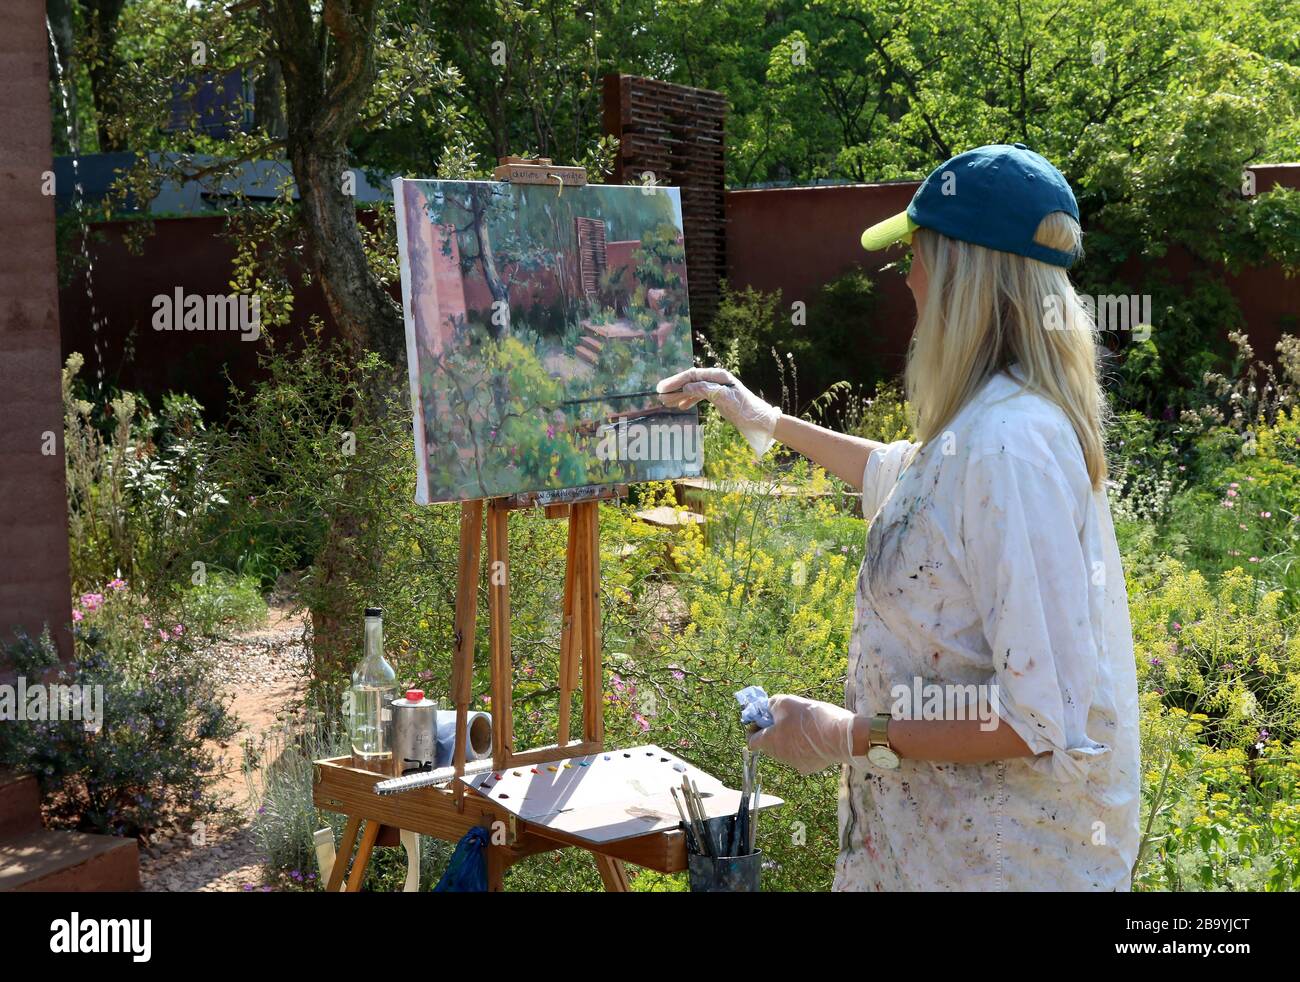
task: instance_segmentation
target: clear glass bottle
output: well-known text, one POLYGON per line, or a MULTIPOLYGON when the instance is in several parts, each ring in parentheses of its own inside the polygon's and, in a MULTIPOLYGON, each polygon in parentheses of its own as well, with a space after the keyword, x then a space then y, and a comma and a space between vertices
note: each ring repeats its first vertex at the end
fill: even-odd
POLYGON ((387 774, 391 767, 392 700, 399 696, 396 673, 383 654, 382 608, 368 607, 365 612, 364 657, 352 674, 350 730, 353 766, 387 774))

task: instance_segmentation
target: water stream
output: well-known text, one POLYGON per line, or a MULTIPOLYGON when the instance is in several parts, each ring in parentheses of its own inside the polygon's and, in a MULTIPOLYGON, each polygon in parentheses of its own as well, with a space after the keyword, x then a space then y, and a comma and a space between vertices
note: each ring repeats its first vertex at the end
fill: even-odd
POLYGON ((89 224, 85 212, 84 189, 80 176, 79 147, 66 83, 53 28, 47 15, 46 23, 56 75, 56 79, 63 107, 67 140, 73 168, 73 208, 78 220, 81 256, 84 263, 86 288, 90 309, 92 333, 92 342, 95 358, 94 372, 101 402, 104 395, 105 360, 101 346, 100 321, 94 294, 94 262, 90 247, 90 235, 89 224))

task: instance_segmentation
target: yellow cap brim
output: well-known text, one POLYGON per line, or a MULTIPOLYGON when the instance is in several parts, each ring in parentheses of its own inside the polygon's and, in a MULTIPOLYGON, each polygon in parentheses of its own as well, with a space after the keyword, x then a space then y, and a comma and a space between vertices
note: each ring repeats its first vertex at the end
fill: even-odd
POLYGON ((912 234, 919 227, 904 211, 870 227, 862 233, 861 242, 864 249, 870 251, 880 250, 899 242, 910 243, 912 234))

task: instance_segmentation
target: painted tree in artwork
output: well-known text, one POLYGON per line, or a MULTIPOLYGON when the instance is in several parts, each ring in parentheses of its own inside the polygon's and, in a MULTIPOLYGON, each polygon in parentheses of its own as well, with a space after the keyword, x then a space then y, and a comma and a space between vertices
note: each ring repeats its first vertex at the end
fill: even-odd
MULTIPOLYGON (((479 268, 495 305, 504 305, 503 310, 508 312, 510 299, 508 283, 501 276, 494 247, 491 225, 494 214, 508 204, 509 198, 503 185, 491 183, 469 183, 462 194, 452 194, 440 185, 437 195, 462 214, 462 219, 454 223, 461 236, 461 258, 463 266, 479 268)), ((494 340, 500 340, 509 334, 508 317, 499 317, 495 311, 489 322, 489 331, 494 340)))

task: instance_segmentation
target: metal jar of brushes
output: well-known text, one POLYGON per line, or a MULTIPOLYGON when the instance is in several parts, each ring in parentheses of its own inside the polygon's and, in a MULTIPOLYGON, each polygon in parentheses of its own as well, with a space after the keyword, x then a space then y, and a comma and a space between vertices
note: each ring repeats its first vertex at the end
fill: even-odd
POLYGON ((736 813, 707 818, 704 803, 695 784, 684 776, 681 789, 673 788, 672 793, 685 829, 689 888, 693 892, 760 892, 762 853, 755 848, 756 827, 761 786, 757 779, 757 755, 745 748, 743 759, 742 794, 736 813))

